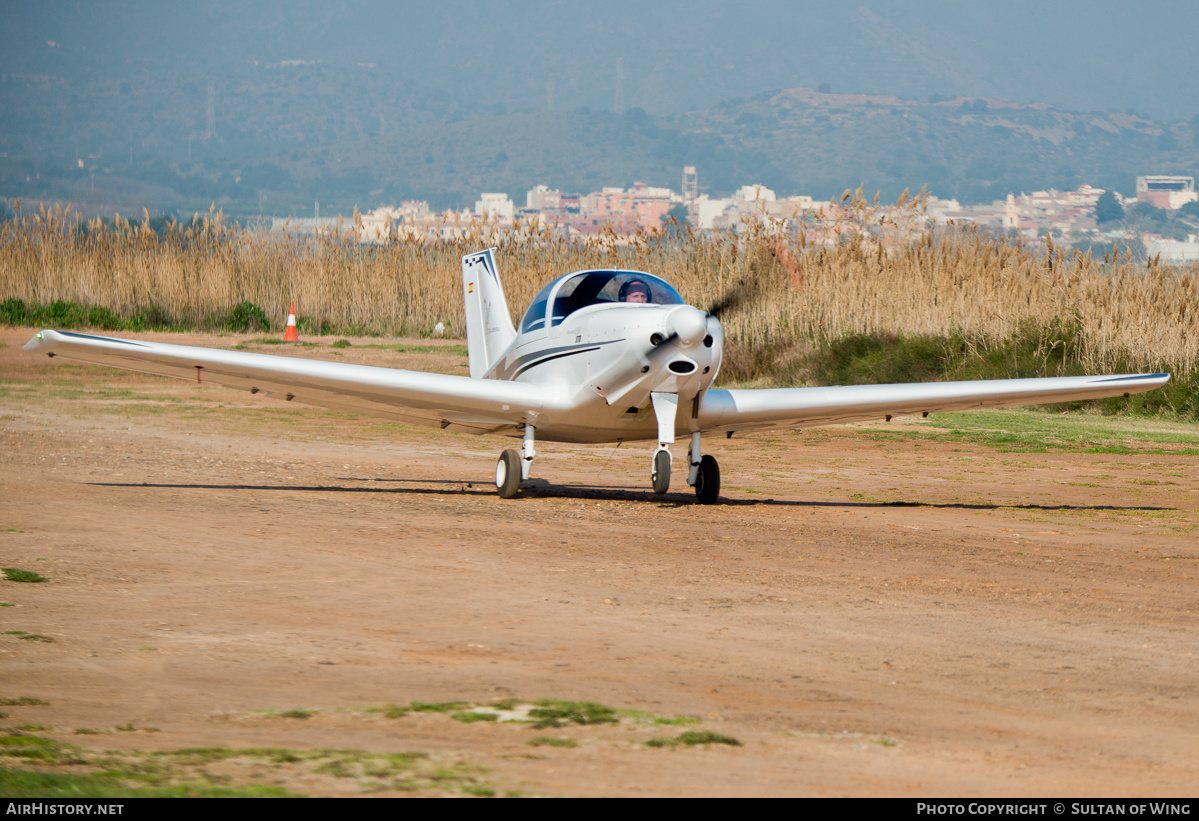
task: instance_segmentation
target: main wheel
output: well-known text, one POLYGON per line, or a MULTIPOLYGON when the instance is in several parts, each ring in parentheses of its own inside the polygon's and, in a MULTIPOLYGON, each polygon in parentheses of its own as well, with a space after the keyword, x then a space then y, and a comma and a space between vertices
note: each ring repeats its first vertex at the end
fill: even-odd
POLYGON ((518 493, 521 480, 521 453, 515 449, 505 449, 497 462, 495 481, 498 493, 504 499, 514 498, 518 493))
POLYGON ((652 483, 653 491, 660 496, 668 491, 670 485, 671 459, 669 451, 665 450, 660 450, 655 453, 653 461, 652 483))
POLYGON ((712 455, 703 455, 697 473, 695 489, 697 499, 700 504, 714 504, 718 501, 720 486, 720 473, 717 461, 712 455))

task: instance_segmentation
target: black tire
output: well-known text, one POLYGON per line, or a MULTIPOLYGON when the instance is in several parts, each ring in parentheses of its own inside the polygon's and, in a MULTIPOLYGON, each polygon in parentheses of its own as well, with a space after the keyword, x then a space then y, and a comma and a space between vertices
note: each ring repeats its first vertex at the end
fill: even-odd
POLYGON ((671 458, 669 452, 665 450, 660 450, 655 453, 653 461, 652 486, 654 493, 660 495, 664 494, 669 490, 671 474, 671 458))
POLYGON ((501 498, 508 499, 514 498, 518 494, 521 480, 521 457, 520 452, 514 449, 506 449, 501 455, 497 463, 496 474, 496 487, 501 498))
POLYGON ((720 486, 720 473, 717 461, 712 455, 703 455, 697 473, 695 488, 697 500, 700 504, 713 505, 718 501, 720 486))

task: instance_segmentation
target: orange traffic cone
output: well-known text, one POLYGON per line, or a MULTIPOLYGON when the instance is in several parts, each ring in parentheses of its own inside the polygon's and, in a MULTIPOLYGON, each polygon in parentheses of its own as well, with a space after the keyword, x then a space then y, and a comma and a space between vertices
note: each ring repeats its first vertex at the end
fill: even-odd
POLYGON ((286 331, 284 337, 284 341, 288 341, 299 342, 298 338, 294 305, 294 303, 291 303, 288 318, 286 331))

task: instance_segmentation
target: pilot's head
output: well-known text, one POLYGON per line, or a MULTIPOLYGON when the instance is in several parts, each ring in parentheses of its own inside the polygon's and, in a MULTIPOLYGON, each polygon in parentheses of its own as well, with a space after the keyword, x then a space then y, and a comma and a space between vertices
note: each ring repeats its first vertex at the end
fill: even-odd
POLYGON ((637 279, 632 279, 625 283, 620 289, 619 298, 622 302, 643 304, 651 301, 651 293, 648 285, 644 281, 637 279))

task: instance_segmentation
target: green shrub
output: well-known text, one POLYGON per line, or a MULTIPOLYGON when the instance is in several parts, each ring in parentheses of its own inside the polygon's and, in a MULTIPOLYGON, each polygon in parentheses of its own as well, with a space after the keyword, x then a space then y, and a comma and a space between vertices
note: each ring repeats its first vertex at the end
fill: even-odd
POLYGON ((14 582, 35 583, 45 582, 46 578, 35 572, 14 568, 3 568, 3 572, 6 579, 14 582))
POLYGON ((233 332, 244 333, 252 329, 265 332, 271 331, 271 323, 262 309, 253 303, 247 300, 234 307, 230 312, 224 322, 225 328, 233 332))

